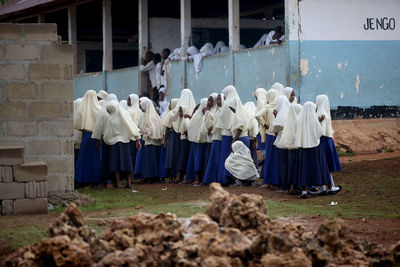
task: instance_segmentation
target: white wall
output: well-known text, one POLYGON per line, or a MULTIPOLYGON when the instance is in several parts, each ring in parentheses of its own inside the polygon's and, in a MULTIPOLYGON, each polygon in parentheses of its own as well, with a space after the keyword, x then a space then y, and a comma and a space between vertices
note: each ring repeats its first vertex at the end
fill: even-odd
MULTIPOLYGON (((302 40, 400 40, 400 0, 307 0, 299 1, 299 18, 301 30, 300 39, 302 40), (384 19, 386 31, 380 27, 377 30, 376 20, 384 19), (374 29, 368 29, 370 25, 365 25, 370 17, 372 20, 374 29), (389 25, 392 29, 387 28, 389 25), (366 26, 367 30, 363 27, 366 26)), ((293 17, 296 17, 295 6, 292 10, 293 17)))
MULTIPOLYGON (((163 48, 169 48, 172 50, 175 48, 180 47, 180 20, 172 18, 149 18, 149 35, 150 49, 156 53, 160 53, 163 48)), ((243 29, 270 29, 279 26, 283 26, 283 21, 269 20, 266 21, 254 19, 240 19, 240 27, 243 29)), ((206 18, 193 18, 191 22, 192 24, 192 28, 201 28, 228 29, 228 19, 206 18)))

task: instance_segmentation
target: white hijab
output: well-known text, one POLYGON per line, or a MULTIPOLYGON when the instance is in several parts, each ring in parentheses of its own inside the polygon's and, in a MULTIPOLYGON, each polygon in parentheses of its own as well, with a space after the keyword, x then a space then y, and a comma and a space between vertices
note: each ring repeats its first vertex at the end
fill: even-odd
POLYGON ((289 108, 290 104, 286 96, 282 95, 278 97, 277 97, 275 101, 275 109, 277 112, 277 114, 275 118, 272 122, 272 127, 274 131, 278 131, 276 127, 284 127, 285 122, 287 118, 289 112, 289 108))
MULTIPOLYGON (((82 98, 77 98, 79 99, 74 100, 73 119, 74 125, 76 120, 76 119, 79 108, 82 102, 82 98)), ((74 132, 73 139, 74 143, 77 144, 81 143, 81 132, 78 130, 74 128, 74 132)))
POLYGON ((120 107, 122 107, 126 110, 129 108, 127 102, 127 100, 121 100, 119 104, 122 106, 120 107))
POLYGON ((195 55, 200 53, 198 49, 194 46, 190 46, 187 50, 189 60, 193 60, 193 59, 195 55))
POLYGON ((107 110, 106 108, 107 104, 111 102, 111 101, 115 101, 119 102, 115 94, 108 94, 106 98, 104 106, 103 106, 98 115, 96 121, 95 126, 92 133, 92 138, 100 140, 102 135, 103 136, 104 136, 106 128, 110 115, 107 110))
POLYGON ((175 48, 172 53, 168 56, 170 59, 171 60, 180 60, 181 56, 180 54, 181 48, 175 48))
POLYGON ((131 140, 138 140, 140 137, 140 132, 138 128, 132 120, 128 112, 120 106, 118 102, 113 100, 106 104, 106 108, 110 115, 106 127, 103 139, 105 143, 109 145, 113 145, 118 142, 127 143, 131 140))
POLYGON ((278 91, 280 96, 283 92, 284 87, 281 83, 277 82, 275 83, 271 86, 271 89, 274 89, 278 91))
POLYGON ((220 49, 225 46, 225 43, 222 41, 218 41, 215 46, 214 48, 215 54, 217 54, 221 53, 220 49))
POLYGON ((155 109, 153 104, 151 100, 146 97, 143 97, 140 102, 140 106, 144 111, 144 112, 139 121, 139 127, 141 131, 144 140, 148 140, 151 139, 155 140, 163 138, 163 134, 162 129, 161 120, 155 109))
POLYGON ((221 108, 216 124, 216 128, 229 130, 232 128, 232 124, 234 119, 234 115, 232 111, 229 108, 227 104, 230 100, 234 98, 238 98, 240 102, 239 96, 237 92, 235 87, 233 85, 229 85, 222 90, 222 94, 226 97, 225 102, 221 108))
POLYGON ((321 124, 323 131, 323 136, 329 137, 332 138, 334 133, 331 122, 330 107, 329 98, 325 95, 318 95, 316 98, 317 117, 321 117, 319 116, 325 115, 325 119, 321 122, 321 124))
POLYGON ((207 138, 206 134, 204 134, 201 130, 203 122, 203 111, 202 111, 207 105, 208 98, 203 98, 200 100, 200 104, 198 108, 193 115, 189 123, 187 131, 188 131, 188 140, 192 142, 201 143, 202 143, 206 142, 207 138))
POLYGON ((242 104, 239 98, 231 98, 227 103, 228 107, 232 108, 236 111, 234 113, 231 111, 234 115, 234 118, 232 123, 231 130, 232 134, 236 134, 235 133, 236 130, 240 129, 243 131, 247 131, 248 129, 248 125, 251 117, 242 104))
POLYGON ((140 110, 139 105, 139 98, 137 94, 130 94, 129 96, 131 104, 131 106, 129 106, 127 110, 131 117, 134 123, 137 125, 141 116, 143 112, 140 110))
POLYGON ((204 57, 211 56, 215 54, 213 47, 211 43, 206 43, 200 50, 200 52, 194 55, 193 58, 194 62, 194 66, 195 70, 197 73, 201 71, 202 65, 202 60, 204 57))
POLYGON ((296 131, 296 120, 303 107, 300 104, 294 103, 290 105, 289 112, 282 131, 278 146, 290 149, 295 149, 296 131))
POLYGON ((267 91, 263 88, 259 88, 255 90, 255 95, 257 98, 257 103, 256 112, 260 111, 263 107, 264 108, 267 103, 267 91))
POLYGON ((79 130, 83 130, 91 132, 93 131, 96 121, 98 115, 101 109, 101 106, 100 106, 98 101, 96 92, 93 90, 88 90, 85 94, 82 101, 76 114, 76 118, 74 127, 79 130))
POLYGON ((172 98, 164 114, 161 118, 161 123, 163 127, 163 132, 165 132, 165 128, 167 127, 170 128, 172 127, 171 116, 171 111, 175 108, 178 101, 178 99, 176 98, 172 98))
POLYGON ((242 180, 247 180, 251 179, 254 180, 260 177, 257 169, 251 156, 249 148, 241 141, 235 141, 232 145, 232 153, 228 157, 225 162, 225 168, 236 178, 242 180))
POLYGON ((247 126, 248 132, 249 137, 254 138, 260 133, 258 123, 255 117, 256 113, 256 107, 254 103, 255 102, 250 101, 246 103, 245 103, 244 107, 250 116, 250 118, 247 126))
POLYGON ((282 94, 286 96, 289 101, 290 101, 290 97, 292 92, 294 89, 290 87, 285 87, 282 92, 282 94))
POLYGON ((100 90, 97 94, 98 97, 103 100, 106 100, 106 98, 108 94, 105 90, 100 90))
POLYGON ((318 146, 320 142, 320 138, 323 134, 323 129, 319 122, 316 112, 316 106, 314 103, 307 101, 303 106, 303 110, 299 114, 296 120, 296 134, 295 147, 302 148, 313 148, 318 146))
POLYGON ((215 115, 218 109, 217 102, 218 93, 213 92, 209 97, 211 97, 213 100, 213 106, 210 108, 211 109, 206 111, 203 117, 203 121, 201 131, 206 134, 207 134, 209 128, 213 126, 213 122, 215 117, 215 115))
POLYGON ((186 114, 187 114, 191 116, 196 105, 192 92, 190 89, 184 89, 181 91, 181 95, 177 103, 175 108, 171 111, 171 116, 172 126, 174 130, 178 133, 180 133, 184 125, 181 123, 187 123, 189 119, 185 118, 179 116, 179 107, 182 107, 184 116, 186 114))

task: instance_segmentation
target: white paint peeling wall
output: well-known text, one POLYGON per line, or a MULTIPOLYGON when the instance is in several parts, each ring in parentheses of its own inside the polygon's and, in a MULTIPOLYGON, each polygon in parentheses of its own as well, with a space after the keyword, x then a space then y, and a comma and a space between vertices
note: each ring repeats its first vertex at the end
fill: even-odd
MULTIPOLYGON (((299 2, 299 8, 301 20, 301 34, 300 39, 302 40, 400 40, 400 0, 317 0, 304 0, 299 2), (372 18, 372 27, 376 29, 376 20, 382 21, 386 30, 379 28, 380 29, 369 30, 370 24, 366 22, 368 18, 372 18), (389 27, 394 28, 392 31, 389 27)), ((297 1, 286 0, 289 4, 289 26, 290 32, 296 32, 296 27, 291 20, 296 20, 296 7, 297 1)))

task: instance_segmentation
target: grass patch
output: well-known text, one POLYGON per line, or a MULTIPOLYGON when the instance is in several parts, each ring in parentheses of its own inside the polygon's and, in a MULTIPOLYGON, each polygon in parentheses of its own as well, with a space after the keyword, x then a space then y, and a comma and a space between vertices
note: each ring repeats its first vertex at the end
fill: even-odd
POLYGON ((6 244, 9 248, 14 249, 31 245, 38 242, 43 238, 48 236, 48 229, 47 225, 39 224, 28 225, 21 226, 14 228, 4 229, 0 230, 0 244, 6 244))

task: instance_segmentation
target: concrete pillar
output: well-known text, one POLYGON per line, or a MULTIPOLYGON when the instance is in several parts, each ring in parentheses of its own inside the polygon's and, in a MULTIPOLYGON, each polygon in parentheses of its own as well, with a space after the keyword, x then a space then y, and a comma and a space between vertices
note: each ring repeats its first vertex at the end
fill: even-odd
POLYGON ((43 14, 39 14, 38 17, 38 23, 45 23, 45 15, 43 14))
POLYGON ((102 2, 103 34, 103 71, 111 71, 113 68, 112 35, 112 25, 111 4, 111 0, 103 0, 102 2))
MULTIPOLYGON (((192 30, 191 23, 191 0, 181 0, 180 3, 180 14, 181 36, 181 57, 186 57, 187 53, 186 54, 187 49, 191 43, 192 30)), ((187 87, 186 65, 186 61, 182 59, 181 63, 182 69, 181 84, 181 88, 183 88, 187 87)))
POLYGON ((74 59, 73 66, 73 73, 76 74, 77 72, 77 35, 76 14, 76 6, 75 4, 71 4, 68 8, 68 41, 71 46, 72 44, 73 52, 73 61, 74 59))
MULTIPOLYGON (((141 65, 145 55, 147 53, 148 49, 148 0, 138 0, 139 8, 138 7, 139 13, 139 17, 138 15, 139 20, 138 27, 139 27, 138 32, 139 37, 138 44, 139 56, 139 60, 138 65, 140 66, 141 65)), ((138 89, 138 93, 141 94, 142 92, 146 92, 148 91, 147 84, 147 77, 146 73, 139 72, 139 76, 138 83, 139 81, 138 89)))
POLYGON ((240 0, 228 0, 228 11, 229 9, 228 16, 229 38, 229 46, 230 50, 239 50, 240 48, 240 0))

